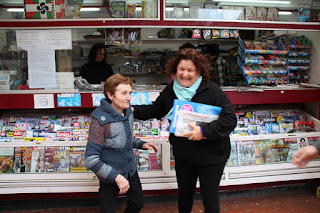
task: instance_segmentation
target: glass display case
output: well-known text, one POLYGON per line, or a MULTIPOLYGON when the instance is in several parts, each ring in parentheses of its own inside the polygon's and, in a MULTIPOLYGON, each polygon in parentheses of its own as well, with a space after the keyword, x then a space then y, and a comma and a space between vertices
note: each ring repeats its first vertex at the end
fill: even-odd
POLYGON ((91 18, 111 18, 115 19, 132 18, 158 18, 159 13, 158 10, 158 1, 154 0, 148 1, 140 1, 135 0, 119 1, 93 0, 62 0, 48 1, 36 3, 34 1, 24 0, 16 0, 12 1, 4 0, 0 0, 0 19, 68 19, 91 18))
POLYGON ((290 1, 282 0, 278 1, 274 0, 265 1, 259 0, 249 0, 245 1, 239 0, 203 0, 199 1, 183 0, 179 1, 173 0, 166 0, 165 17, 169 19, 202 19, 220 20, 218 21, 224 20, 228 21, 233 20, 242 21, 240 20, 257 21, 273 21, 296 22, 319 22, 319 9, 318 1, 308 0, 309 1, 295 0, 290 1))

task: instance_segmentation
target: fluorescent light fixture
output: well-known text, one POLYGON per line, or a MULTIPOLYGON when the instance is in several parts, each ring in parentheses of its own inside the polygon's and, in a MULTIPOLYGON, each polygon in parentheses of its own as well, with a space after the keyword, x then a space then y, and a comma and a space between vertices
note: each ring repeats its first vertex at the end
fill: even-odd
POLYGON ((292 12, 288 11, 280 11, 279 10, 278 15, 292 15, 292 12))
POLYGON ((24 8, 9 8, 8 7, 7 12, 24 12, 24 8))
POLYGON ((142 8, 140 7, 136 7, 136 11, 142 11, 142 8))
POLYGON ((83 12, 93 12, 100 11, 100 8, 90 7, 84 7, 86 8, 81 8, 80 11, 83 12))
POLYGON ((247 3, 264 4, 276 4, 280 5, 283 4, 283 5, 287 5, 291 4, 291 1, 280 1, 264 0, 214 0, 214 2, 222 2, 239 3, 247 3))
POLYGON ((166 11, 173 11, 175 9, 171 7, 169 7, 171 8, 166 7, 166 11))

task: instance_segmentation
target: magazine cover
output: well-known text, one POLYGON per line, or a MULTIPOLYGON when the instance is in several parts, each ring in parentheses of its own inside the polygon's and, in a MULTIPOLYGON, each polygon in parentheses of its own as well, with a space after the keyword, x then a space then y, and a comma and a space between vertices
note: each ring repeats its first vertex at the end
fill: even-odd
POLYGON ((230 141, 231 147, 231 151, 230 156, 227 162, 227 166, 237 166, 238 164, 238 158, 237 149, 237 145, 236 141, 230 141))
POLYGON ((189 132, 193 129, 187 124, 192 123, 198 125, 203 122, 208 123, 219 118, 219 115, 222 109, 221 107, 198 103, 187 101, 175 99, 174 102, 173 107, 172 120, 169 131, 172 133, 175 133, 176 136, 180 136, 185 133, 189 132))
POLYGON ((262 156, 260 150, 260 141, 256 141, 254 142, 255 148, 255 163, 258 164, 262 164, 262 156))
POLYGON ((13 171, 14 152, 14 147, 9 147, 7 148, 0 148, 0 173, 12 173, 13 171))
POLYGON ((255 152, 254 141, 237 141, 238 160, 238 164, 241 166, 242 165, 250 165, 255 164, 256 161, 255 156, 255 152))
POLYGON ((44 172, 44 156, 45 152, 44 147, 32 147, 31 167, 30 172, 34 173, 39 172, 44 172))
POLYGON ((270 147, 266 149, 265 152, 265 163, 272 163, 277 162, 278 154, 278 149, 274 147, 270 147))
POLYGON ((15 147, 14 155, 14 159, 13 172, 16 173, 20 173, 21 169, 22 153, 22 148, 20 147, 15 147))
POLYGON ((86 172, 88 171, 84 164, 84 159, 85 149, 87 148, 83 147, 70 147, 70 163, 69 168, 70 166, 70 172, 86 172))
POLYGON ((149 170, 149 155, 148 150, 135 150, 136 159, 137 163, 137 170, 149 170))
POLYGON ((70 156, 70 147, 60 146, 62 147, 55 147, 54 156, 54 172, 69 172, 70 156))
POLYGON ((54 172, 54 158, 55 148, 53 147, 45 147, 44 160, 45 173, 46 172, 54 172))
POLYGON ((31 162, 32 152, 32 148, 30 147, 22 147, 22 162, 20 172, 24 172, 26 173, 30 172, 31 168, 31 162))

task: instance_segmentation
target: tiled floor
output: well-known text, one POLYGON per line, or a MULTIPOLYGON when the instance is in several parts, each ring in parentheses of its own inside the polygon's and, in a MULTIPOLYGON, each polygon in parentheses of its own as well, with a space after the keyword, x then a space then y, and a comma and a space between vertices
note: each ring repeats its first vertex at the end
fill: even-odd
MULTIPOLYGON (((221 208, 221 212, 236 213, 291 213, 320 213, 320 199, 316 195, 316 187, 300 187, 285 187, 273 189, 254 190, 238 192, 222 192, 220 198, 221 208)), ((147 202, 141 213, 171 213, 178 212, 177 207, 176 196, 169 197, 167 196, 160 196, 155 199, 146 199, 147 202)), ((80 205, 77 207, 69 208, 71 207, 42 209, 27 210, 5 211, 0 211, 8 213, 98 213, 99 211, 98 206, 80 207, 84 205, 80 205)), ((199 198, 201 196, 196 196, 192 213, 204 212, 203 206, 199 198)), ((124 204, 120 204, 117 209, 117 212, 123 212, 124 208, 124 204)))

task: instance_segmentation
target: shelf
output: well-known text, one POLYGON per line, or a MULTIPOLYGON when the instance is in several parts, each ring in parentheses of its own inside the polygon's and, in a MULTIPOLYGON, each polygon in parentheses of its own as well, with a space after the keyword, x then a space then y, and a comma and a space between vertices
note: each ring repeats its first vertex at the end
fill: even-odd
POLYGON ((126 28, 131 28, 135 27, 144 28, 152 28, 156 27, 161 28, 194 28, 195 26, 199 28, 231 29, 252 29, 289 30, 312 31, 320 31, 320 23, 316 22, 288 22, 266 21, 246 21, 242 20, 236 21, 214 20, 208 19, 209 20, 175 19, 165 19, 161 18, 148 19, 134 18, 131 19, 127 18, 118 19, 102 18, 67 19, 47 19, 41 20, 19 19, 0 19, 0 28, 7 29, 33 29, 68 28, 117 28, 121 27, 126 28))

